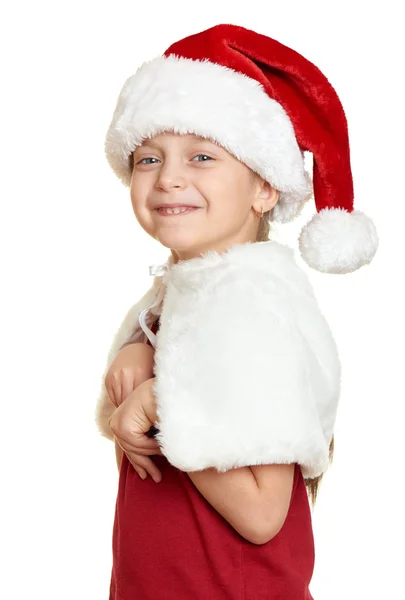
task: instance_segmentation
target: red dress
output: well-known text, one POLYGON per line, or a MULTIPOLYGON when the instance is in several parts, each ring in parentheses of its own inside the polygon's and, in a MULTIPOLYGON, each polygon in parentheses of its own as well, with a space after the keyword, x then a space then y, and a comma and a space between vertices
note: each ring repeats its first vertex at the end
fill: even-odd
POLYGON ((112 541, 113 560, 109 600, 313 600, 309 588, 314 566, 314 542, 310 507, 304 481, 299 464, 295 465, 293 488, 288 514, 281 530, 271 541, 261 545, 255 545, 244 538, 215 510, 194 485, 187 474, 173 466, 164 456, 152 455, 152 459, 162 473, 162 480, 157 485, 149 475, 142 481, 124 453, 121 462, 112 541))

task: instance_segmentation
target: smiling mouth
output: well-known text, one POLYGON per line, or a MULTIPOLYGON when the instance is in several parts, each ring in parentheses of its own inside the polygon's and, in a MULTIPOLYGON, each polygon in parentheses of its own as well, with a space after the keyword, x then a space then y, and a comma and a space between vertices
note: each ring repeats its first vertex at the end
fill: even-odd
POLYGON ((161 208, 155 209, 157 213, 161 216, 173 217, 174 216, 182 216, 190 213, 199 210, 199 207, 186 207, 182 208, 178 207, 179 208, 171 208, 173 209, 165 208, 161 208))

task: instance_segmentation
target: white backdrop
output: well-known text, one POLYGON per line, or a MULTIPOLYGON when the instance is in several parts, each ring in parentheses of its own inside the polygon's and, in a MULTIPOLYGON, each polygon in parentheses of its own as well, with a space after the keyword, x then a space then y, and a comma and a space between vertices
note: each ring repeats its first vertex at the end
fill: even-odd
MULTIPOLYGON (((9 599, 69 600, 107 599, 111 568, 111 541, 118 477, 113 444, 99 435, 94 423, 94 410, 110 339, 127 309, 152 284, 148 264, 166 261, 169 251, 148 237, 133 216, 128 191, 111 172, 104 156, 104 139, 121 86, 142 62, 160 54, 174 41, 222 22, 241 25, 274 38, 300 52, 323 71, 339 95, 348 118, 356 208, 374 218, 381 244, 373 263, 350 275, 324 275, 310 269, 298 258, 311 277, 320 305, 336 336, 343 367, 343 386, 335 434, 335 458, 322 483, 313 517, 316 555, 314 576, 310 587, 314 600, 346 600, 398 598, 404 593, 403 572, 403 407, 404 265, 404 191, 401 183, 404 172, 403 65, 404 43, 398 3, 334 2, 198 2, 40 2, 15 2, 2 9, 0 39, 2 62, 1 125, 1 277, 2 453, 3 491, 1 495, 2 597, 9 599)), ((296 235, 316 208, 311 201, 299 221, 279 227, 274 238, 297 247, 296 235)))

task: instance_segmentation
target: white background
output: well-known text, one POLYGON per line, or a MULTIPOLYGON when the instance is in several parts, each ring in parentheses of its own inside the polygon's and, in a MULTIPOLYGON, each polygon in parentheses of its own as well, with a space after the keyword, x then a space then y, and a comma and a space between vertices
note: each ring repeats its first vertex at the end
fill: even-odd
MULTIPOLYGON (((241 25, 274 38, 302 53, 323 71, 340 96, 348 120, 356 207, 372 217, 378 229, 381 245, 372 264, 350 275, 325 275, 308 268, 296 252, 312 281, 321 306, 336 336, 344 371, 342 393, 335 434, 335 458, 322 483, 313 518, 316 549, 315 571, 310 587, 314 600, 347 600, 397 598, 404 594, 403 565, 403 438, 404 304, 404 136, 403 35, 398 2, 210 2, 82 2, 12 2, 1 14, 1 241, 2 491, 1 496, 2 596, 8 600, 33 598, 67 600, 107 599, 111 566, 111 538, 118 477, 113 444, 99 435, 94 423, 94 410, 109 344, 126 310, 152 284, 148 264, 165 261, 170 251, 154 242, 137 224, 130 205, 129 192, 112 173, 104 156, 104 139, 121 86, 141 63, 163 53, 174 41, 222 22, 241 25)), ((279 239, 297 248, 296 238, 302 225, 316 210, 312 201, 300 219, 277 232, 279 239)))

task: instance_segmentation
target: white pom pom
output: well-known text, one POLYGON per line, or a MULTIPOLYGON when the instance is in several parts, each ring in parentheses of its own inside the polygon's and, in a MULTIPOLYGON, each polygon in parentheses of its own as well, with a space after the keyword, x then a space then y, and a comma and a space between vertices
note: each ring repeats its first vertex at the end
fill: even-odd
POLYGON ((327 273, 350 273, 371 262, 377 250, 379 241, 375 225, 371 219, 362 212, 354 210, 350 213, 343 208, 325 208, 320 211, 302 228, 299 238, 299 247, 302 258, 309 266, 319 271, 327 273))

